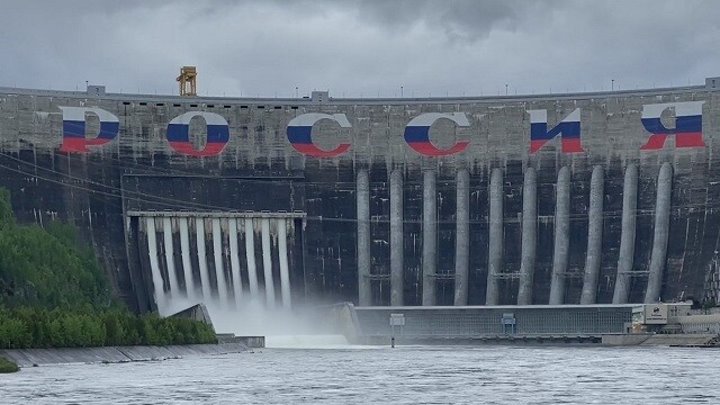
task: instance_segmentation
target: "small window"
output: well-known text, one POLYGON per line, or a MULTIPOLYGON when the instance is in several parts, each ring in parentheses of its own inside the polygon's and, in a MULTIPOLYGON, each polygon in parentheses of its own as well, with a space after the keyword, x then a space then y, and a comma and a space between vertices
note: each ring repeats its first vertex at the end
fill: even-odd
POLYGON ((298 106, 291 106, 290 108, 294 110, 297 110, 298 108, 298 106))
POLYGON ((246 109, 249 107, 245 105, 241 105, 240 108, 242 109, 246 109))
POLYGON ((231 107, 230 105, 224 105, 223 108, 228 109, 232 108, 231 107))
POLYGON ((277 110, 282 109, 282 107, 280 106, 274 106, 274 109, 277 110))
POLYGON ((181 104, 174 103, 173 106, 174 107, 181 107, 181 104))
POLYGON ((141 106, 145 106, 148 104, 145 102, 140 102, 139 105, 141 106))
POLYGON ((125 101, 124 100, 123 105, 129 105, 132 103, 125 101))
POLYGON ((166 104, 162 103, 156 103, 155 105, 158 107, 162 107, 166 104))
POLYGON ((259 105, 258 104, 257 109, 264 109, 265 107, 266 106, 259 105))
POLYGON ((216 107, 212 104, 209 104, 208 103, 207 108, 213 108, 216 107))

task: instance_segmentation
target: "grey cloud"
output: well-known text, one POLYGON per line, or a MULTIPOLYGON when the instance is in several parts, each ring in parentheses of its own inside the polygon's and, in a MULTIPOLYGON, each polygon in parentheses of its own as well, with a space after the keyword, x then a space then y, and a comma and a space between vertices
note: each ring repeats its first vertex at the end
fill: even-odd
POLYGON ((512 93, 609 89, 610 79, 623 88, 675 85, 701 82, 705 76, 719 75, 720 55, 712 51, 720 34, 720 2, 710 0, 664 1, 532 1, 528 0, 484 1, 382 0, 214 1, 45 1, 0 1, 0 86, 73 89, 83 87, 85 80, 108 85, 108 91, 176 93, 174 78, 181 64, 197 64, 200 74, 199 83, 202 94, 293 96, 296 85, 301 93, 326 87, 336 96, 396 96, 403 85, 405 96, 494 94, 503 93, 507 82, 512 93))
POLYGON ((552 5, 559 2, 542 3, 526 0, 501 0, 483 1, 463 0, 439 1, 423 0, 419 1, 407 0, 395 1, 368 0, 359 2, 359 16, 369 21, 389 27, 404 27, 421 22, 430 27, 440 28, 447 36, 468 40, 474 40, 486 36, 494 27, 503 26, 507 29, 513 29, 530 14, 534 14, 540 11, 552 9, 552 5))

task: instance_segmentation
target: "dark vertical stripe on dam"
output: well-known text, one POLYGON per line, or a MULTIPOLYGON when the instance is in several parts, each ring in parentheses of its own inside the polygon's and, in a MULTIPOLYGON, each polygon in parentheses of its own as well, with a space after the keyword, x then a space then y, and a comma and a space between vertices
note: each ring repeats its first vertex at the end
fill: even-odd
POLYGON ((509 161, 506 165, 503 184, 503 242, 502 277, 499 281, 499 304, 506 305, 517 305, 519 286, 519 277, 521 265, 522 249, 522 228, 521 224, 523 209, 523 193, 524 175, 522 161, 509 161))
POLYGON ((202 297, 201 277, 200 275, 198 254, 197 247, 197 243, 196 222, 194 218, 188 218, 188 231, 189 249, 191 266, 195 289, 195 293, 197 297, 202 297))
POLYGON ((442 180, 438 179, 436 188, 437 196, 437 223, 436 268, 435 305, 452 306, 454 302, 454 287, 456 224, 456 173, 454 169, 449 168, 445 170, 440 170, 438 176, 442 176, 442 180))
MULTIPOLYGON (((149 270, 151 268, 149 255, 148 232, 146 225, 146 219, 142 217, 136 217, 134 221, 136 233, 137 247, 138 257, 141 268, 149 270)), ((144 289, 147 295, 149 306, 152 311, 158 311, 158 306, 154 294, 155 288, 151 271, 142 271, 142 281, 144 285, 144 289)))
POLYGON ((565 291, 564 304, 579 304, 583 285, 584 272, 588 242, 588 213, 591 183, 591 171, 584 166, 580 168, 571 167, 570 200, 570 219, 569 223, 570 233, 568 263, 565 275, 565 291))
POLYGON ((390 305, 391 294, 390 279, 390 263, 388 259, 391 253, 390 242, 390 191, 388 183, 388 174, 384 165, 375 165, 369 173, 370 181, 370 266, 371 288, 371 302, 375 305, 385 306, 390 305))
MULTIPOLYGON (((298 196, 304 205, 307 216, 306 226, 302 231, 302 238, 304 252, 303 263, 306 285, 305 291, 308 297, 321 297, 328 302, 336 302, 340 300, 358 300, 357 232, 356 215, 357 215, 356 174, 351 161, 325 162, 319 159, 306 159, 303 186, 304 196, 298 196)), ((258 270, 261 271, 261 262, 258 262, 258 270)), ((259 239, 254 242, 259 245, 259 239)))
MULTIPOLYGON (((205 258, 209 280, 210 280, 210 290, 215 298, 219 299, 218 283, 217 276, 215 269, 214 243, 212 219, 208 218, 204 218, 205 244, 205 258)), ((262 252, 261 254, 259 263, 262 263, 262 252)), ((260 240, 260 233, 258 233, 258 240, 260 240)))
POLYGON ((657 199, 657 183, 659 172, 659 166, 646 166, 643 170, 639 170, 638 183, 638 202, 636 220, 636 233, 634 262, 633 262, 630 292, 628 300, 629 303, 643 303, 647 287, 648 275, 654 236, 654 230, 655 214, 657 199))
POLYGON ((468 291, 468 305, 484 305, 486 300, 486 293, 488 273, 489 208, 489 177, 487 173, 478 170, 470 174, 469 223, 469 268, 468 291))
POLYGON ((140 230, 139 217, 126 217, 126 246, 128 254, 129 274, 133 289, 136 293, 138 310, 141 312, 148 312, 157 309, 151 292, 148 288, 147 272, 143 271, 145 261, 141 258, 146 251, 141 247, 144 246, 140 230))
POLYGON ((556 195, 557 175, 556 162, 549 159, 545 162, 540 161, 535 163, 537 191, 536 192, 537 222, 536 253, 534 267, 532 294, 531 304, 544 304, 549 302, 552 279, 554 240, 554 221, 556 212, 556 195))
POLYGON ((624 173, 624 168, 622 162, 603 166, 605 176, 604 187, 603 218, 601 261, 598 277, 595 303, 600 304, 608 304, 612 302, 614 286, 616 278, 622 228, 622 209, 624 173))
POLYGON ((673 180, 671 202, 670 233, 671 237, 668 244, 667 262, 661 294, 662 300, 666 302, 678 300, 693 299, 697 300, 714 295, 713 290, 717 291, 717 287, 712 287, 712 282, 707 282, 707 288, 704 288, 706 281, 712 280, 707 262, 712 259, 703 258, 704 244, 703 239, 712 235, 704 233, 711 229, 705 226, 705 222, 718 221, 714 216, 696 207, 706 202, 708 197, 709 185, 706 180, 716 165, 710 167, 696 156, 692 155, 673 160, 673 180), (704 297, 696 296, 689 291, 707 291, 704 297), (702 272, 689 272, 685 269, 702 269, 702 272))

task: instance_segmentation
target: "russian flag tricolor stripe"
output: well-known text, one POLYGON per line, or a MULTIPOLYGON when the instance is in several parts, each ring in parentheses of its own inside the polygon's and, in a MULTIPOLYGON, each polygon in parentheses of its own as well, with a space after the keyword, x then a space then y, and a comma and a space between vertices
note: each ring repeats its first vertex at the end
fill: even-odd
POLYGON ((451 147, 444 149, 439 148, 431 143, 429 137, 429 132, 432 125, 439 119, 447 119, 453 122, 459 127, 469 127, 470 123, 464 113, 424 113, 412 119, 407 125, 404 132, 404 139, 411 149, 424 156, 435 156, 433 157, 452 155, 462 152, 468 147, 470 141, 458 141, 451 147))
POLYGON ((563 153, 579 153, 584 151, 582 147, 581 140, 580 109, 577 108, 564 118, 554 127, 548 131, 547 128, 547 110, 529 110, 531 121, 530 136, 531 140, 530 145, 530 153, 533 154, 540 150, 547 142, 559 135, 561 138, 561 146, 563 153))
POLYGON ((63 114, 63 142, 60 148, 61 152, 74 152, 85 153, 90 151, 89 146, 96 147, 104 145, 114 139, 119 134, 119 119, 111 113, 103 109, 86 107, 60 107, 63 114), (86 114, 94 114, 99 118, 100 126, 98 133, 94 138, 86 138, 86 114))
POLYGON ((341 143, 332 150, 325 150, 321 149, 314 144, 312 140, 312 129, 315 123, 322 120, 330 120, 335 122, 342 128, 350 128, 351 126, 345 114, 334 114, 309 113, 302 114, 294 118, 288 123, 287 130, 287 136, 288 140, 294 149, 302 154, 315 157, 327 158, 336 157, 345 153, 349 150, 351 145, 348 143, 341 143))
POLYGON ((702 107, 705 101, 693 101, 691 102, 663 103, 657 104, 644 105, 641 120, 643 127, 651 134, 648 140, 641 148, 641 150, 658 150, 663 148, 669 136, 675 136, 675 144, 676 148, 692 148, 705 146, 702 130, 702 107), (661 116, 663 112, 671 108, 675 110, 675 128, 668 128, 662 123, 661 116))
POLYGON ((312 144, 312 140, 311 135, 313 126, 289 126, 287 133, 289 142, 294 145, 303 144, 312 144))
POLYGON ((227 121, 221 116, 214 113, 196 111, 183 114, 170 121, 167 128, 167 139, 172 149, 179 153, 191 156, 214 156, 220 154, 229 140, 229 127, 227 121), (190 140, 190 121, 195 117, 202 117, 206 123, 206 130, 207 134, 205 147, 200 150, 195 149, 190 140))

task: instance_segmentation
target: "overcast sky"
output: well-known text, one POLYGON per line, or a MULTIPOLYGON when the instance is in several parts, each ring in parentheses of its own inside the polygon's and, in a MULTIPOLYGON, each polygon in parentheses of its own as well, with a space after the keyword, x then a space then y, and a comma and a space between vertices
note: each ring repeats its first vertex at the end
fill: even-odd
POLYGON ((704 83, 704 77, 720 75, 720 0, 583 1, 541 0, 464 1, 400 0, 196 1, 116 0, 110 1, 0 0, 0 86, 62 89, 67 90, 84 89, 85 83, 106 85, 109 92, 177 94, 175 79, 181 65, 197 65, 200 95, 293 97, 297 86, 301 96, 314 89, 328 89, 334 97, 384 97, 403 96, 486 95, 504 94, 507 83, 509 94, 609 90, 613 78, 616 88, 628 89, 704 83))

